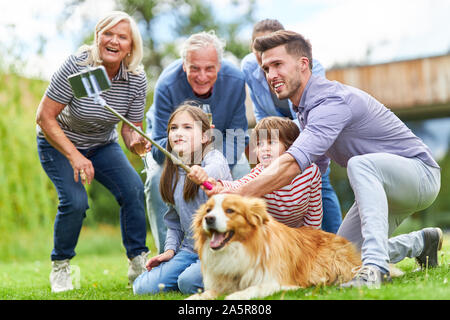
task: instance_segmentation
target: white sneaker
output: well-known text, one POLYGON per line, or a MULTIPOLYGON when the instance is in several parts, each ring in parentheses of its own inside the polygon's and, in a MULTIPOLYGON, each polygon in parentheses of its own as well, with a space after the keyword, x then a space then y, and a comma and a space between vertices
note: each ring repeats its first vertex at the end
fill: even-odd
POLYGON ((71 274, 69 259, 64 260, 58 260, 52 261, 52 270, 50 274, 51 291, 56 293, 61 292, 72 290, 74 289, 72 283, 70 274, 71 274))
POLYGON ((147 271, 146 267, 147 257, 149 255, 150 251, 146 252, 143 252, 139 255, 134 257, 133 259, 129 260, 129 265, 128 274, 129 284, 132 285, 135 279, 141 274, 146 271, 147 271))

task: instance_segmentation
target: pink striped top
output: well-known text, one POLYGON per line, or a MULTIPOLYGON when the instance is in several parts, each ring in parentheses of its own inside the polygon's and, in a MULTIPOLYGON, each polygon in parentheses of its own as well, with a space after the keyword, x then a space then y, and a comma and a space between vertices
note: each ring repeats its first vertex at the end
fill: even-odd
MULTIPOLYGON (((309 226, 317 229, 321 228, 323 213, 322 209, 321 180, 321 174, 317 165, 313 164, 305 169, 301 174, 294 178, 290 184, 263 196, 266 201, 268 212, 278 221, 288 226, 292 227, 309 226)), ((256 178, 264 169, 262 165, 258 164, 249 174, 236 181, 225 181, 219 180, 225 188, 230 190, 235 189, 248 182, 256 178)))

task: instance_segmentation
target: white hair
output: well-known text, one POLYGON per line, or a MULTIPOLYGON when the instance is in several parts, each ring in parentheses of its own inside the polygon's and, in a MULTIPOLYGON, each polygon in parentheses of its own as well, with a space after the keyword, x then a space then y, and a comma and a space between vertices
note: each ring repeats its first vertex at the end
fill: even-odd
POLYGON ((106 31, 122 21, 127 21, 130 25, 132 41, 132 49, 129 56, 126 56, 123 61, 128 72, 135 74, 140 74, 143 70, 142 62, 143 54, 143 44, 141 35, 137 25, 133 18, 126 13, 121 11, 112 11, 99 20, 95 28, 94 41, 92 45, 83 45, 78 49, 78 53, 88 52, 88 57, 81 65, 89 65, 98 66, 103 63, 100 56, 99 47, 99 40, 101 35, 106 31))
POLYGON ((222 61, 224 49, 226 43, 225 40, 218 38, 213 30, 209 30, 211 31, 205 32, 205 31, 191 35, 183 44, 181 50, 180 54, 184 63, 186 63, 186 60, 188 52, 197 50, 205 48, 212 45, 216 48, 217 55, 219 62, 222 61))

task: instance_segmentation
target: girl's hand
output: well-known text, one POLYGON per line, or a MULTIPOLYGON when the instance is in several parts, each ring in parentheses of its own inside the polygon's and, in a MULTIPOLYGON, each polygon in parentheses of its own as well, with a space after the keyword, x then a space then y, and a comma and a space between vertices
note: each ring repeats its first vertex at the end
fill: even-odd
POLYGON ((206 172, 202 167, 197 165, 193 165, 190 169, 190 171, 188 175, 187 175, 189 179, 193 181, 195 183, 200 185, 204 182, 208 180, 208 176, 206 172))
POLYGON ((146 155, 145 154, 151 150, 151 143, 144 138, 139 134, 138 133, 133 131, 130 135, 130 148, 129 146, 130 151, 142 157, 146 155))
POLYGON ((222 193, 225 189, 221 183, 217 181, 213 178, 208 178, 207 181, 213 186, 212 190, 209 190, 207 189, 203 186, 201 186, 202 190, 205 192, 208 197, 210 197, 216 194, 222 193))
POLYGON ((161 254, 151 258, 147 261, 146 266, 146 268, 149 272, 153 268, 158 266, 163 262, 170 261, 168 260, 172 259, 175 254, 176 253, 172 250, 170 249, 161 254))

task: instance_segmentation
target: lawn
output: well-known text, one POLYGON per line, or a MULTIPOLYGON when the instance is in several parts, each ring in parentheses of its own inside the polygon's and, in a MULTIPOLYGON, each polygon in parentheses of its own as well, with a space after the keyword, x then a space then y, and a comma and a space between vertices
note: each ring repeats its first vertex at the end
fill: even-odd
MULTIPOLYGON (((78 289, 68 292, 55 294, 51 293, 48 279, 51 267, 49 256, 51 248, 51 236, 43 234, 32 236, 28 234, 19 236, 21 240, 11 243, 12 248, 22 254, 7 259, 2 256, 0 264, 0 300, 181 300, 188 296, 177 293, 163 293, 155 295, 136 296, 127 285, 127 273, 128 263, 121 243, 120 232, 118 228, 108 227, 93 228, 86 228, 82 230, 77 250, 77 256, 71 261, 74 271, 74 284, 78 289)), ((450 288, 448 282, 450 275, 450 235, 446 234, 443 248, 439 257, 441 266, 435 269, 417 272, 413 272, 416 267, 415 261, 408 258, 396 265, 406 273, 402 277, 393 279, 392 283, 383 285, 380 289, 340 289, 336 287, 318 287, 288 292, 281 292, 266 298, 270 300, 425 300, 445 300, 450 299, 450 288)), ((149 236, 149 247, 155 252, 149 236)))

